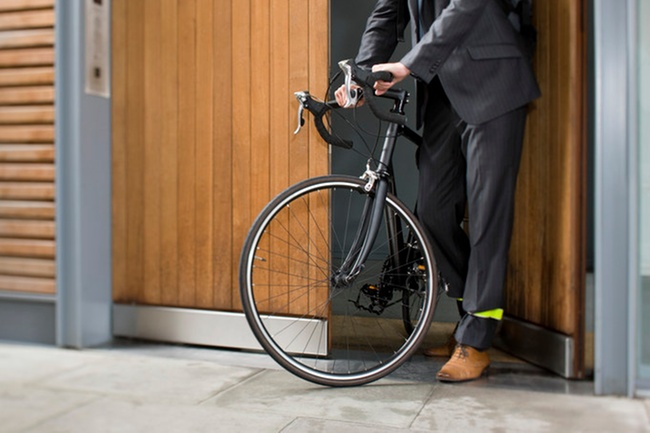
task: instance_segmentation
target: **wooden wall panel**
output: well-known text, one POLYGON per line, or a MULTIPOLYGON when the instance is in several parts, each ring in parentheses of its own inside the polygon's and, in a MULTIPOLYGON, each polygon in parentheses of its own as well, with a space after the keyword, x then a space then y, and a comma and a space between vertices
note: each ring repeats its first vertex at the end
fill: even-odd
POLYGON ((255 216, 273 195, 297 180, 329 171, 328 150, 313 130, 293 137, 296 103, 292 91, 310 89, 324 94, 328 78, 328 1, 319 0, 113 0, 113 142, 114 298, 115 302, 226 310, 240 309, 237 278, 240 249, 255 216))
POLYGON ((54 0, 3 0, 0 4, 0 291, 14 291, 53 294, 55 290, 54 134, 54 0))
MULTIPOLYGON (((535 69, 543 96, 533 103, 530 110, 518 184, 515 223, 508 271, 507 294, 507 312, 512 315, 574 337, 579 345, 582 340, 584 320, 586 185, 585 71, 585 38, 583 1, 561 0, 552 2, 534 2, 534 20, 539 33, 535 62, 535 69)), ((578 349, 577 359, 582 355, 578 349)))

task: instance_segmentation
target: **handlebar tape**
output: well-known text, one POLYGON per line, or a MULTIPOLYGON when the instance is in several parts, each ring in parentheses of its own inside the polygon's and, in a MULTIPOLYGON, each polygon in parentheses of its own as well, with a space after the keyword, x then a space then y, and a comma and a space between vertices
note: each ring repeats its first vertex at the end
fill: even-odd
POLYGON ((367 89, 364 93, 364 97, 368 103, 369 107, 373 113, 378 119, 404 126, 407 122, 406 117, 401 114, 387 111, 380 108, 373 87, 376 81, 382 81, 389 82, 393 81, 393 74, 388 71, 384 71, 370 72, 360 69, 357 65, 353 65, 353 70, 355 75, 367 89))
POLYGON ((393 79, 393 75, 391 72, 387 71, 379 71, 375 72, 372 72, 368 75, 368 79, 366 80, 366 84, 372 87, 376 81, 380 81, 391 82, 393 79))
POLYGON ((377 101, 378 97, 375 94, 372 88, 370 90, 364 93, 364 97, 366 100, 370 109, 377 118, 385 121, 398 124, 403 126, 406 125, 407 121, 406 117, 398 113, 391 112, 381 109, 377 101))
POLYGON ((342 139, 336 136, 331 135, 323 121, 323 116, 330 110, 332 105, 339 105, 335 102, 324 103, 314 100, 311 96, 305 106, 312 114, 314 117, 314 123, 319 134, 326 142, 332 145, 346 149, 351 149, 354 144, 350 141, 342 139))

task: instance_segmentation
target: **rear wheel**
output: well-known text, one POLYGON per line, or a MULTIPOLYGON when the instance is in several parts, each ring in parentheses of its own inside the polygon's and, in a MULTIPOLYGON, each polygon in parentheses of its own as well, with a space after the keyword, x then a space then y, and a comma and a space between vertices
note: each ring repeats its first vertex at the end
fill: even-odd
POLYGON ((247 237, 240 262, 240 289, 244 311, 253 332, 264 349, 287 370, 306 380, 329 386, 347 386, 364 384, 378 379, 392 372, 414 352, 427 332, 434 313, 437 283, 435 262, 423 230, 410 210, 395 197, 389 194, 381 228, 365 267, 354 281, 345 286, 332 284, 332 277, 345 259, 361 224, 359 217, 367 201, 374 198, 364 190, 365 183, 359 179, 345 176, 325 176, 304 181, 289 188, 275 198, 259 215, 247 237), (408 322, 411 329, 407 332, 404 324, 408 322))

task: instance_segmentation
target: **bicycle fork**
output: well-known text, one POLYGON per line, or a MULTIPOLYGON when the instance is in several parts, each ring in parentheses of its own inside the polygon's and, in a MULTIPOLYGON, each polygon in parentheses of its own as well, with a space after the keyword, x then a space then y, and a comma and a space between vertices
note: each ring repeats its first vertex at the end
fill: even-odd
POLYGON ((345 287, 351 284, 362 271, 369 256, 380 229, 381 223, 384 215, 385 202, 391 183, 389 166, 397 136, 398 124, 391 124, 388 128, 382 153, 379 160, 377 170, 371 170, 368 164, 366 171, 362 177, 367 183, 364 188, 368 194, 361 216, 362 223, 356 233, 350 249, 342 265, 331 277, 333 287, 345 287))

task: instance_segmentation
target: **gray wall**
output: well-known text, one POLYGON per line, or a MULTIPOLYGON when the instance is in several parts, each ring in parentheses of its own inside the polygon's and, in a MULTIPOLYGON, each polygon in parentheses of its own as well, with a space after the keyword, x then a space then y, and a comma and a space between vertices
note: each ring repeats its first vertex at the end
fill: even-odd
MULTIPOLYGON (((360 41, 367 19, 377 0, 354 0, 354 8, 349 8, 350 0, 331 0, 332 27, 331 32, 331 62, 332 68, 331 77, 339 71, 337 64, 341 60, 356 57, 360 41)), ((344 119, 334 116, 333 125, 336 131, 344 130, 346 136, 354 141, 355 151, 332 148, 332 173, 342 174, 361 175, 364 171, 367 158, 367 153, 362 139, 352 131, 344 119)), ((413 204, 417 193, 417 173, 415 165, 415 146, 405 139, 399 140, 394 162, 399 194, 406 203, 413 204)), ((355 111, 349 110, 343 115, 350 123, 363 125, 363 129, 369 133, 362 136, 370 146, 374 147, 378 124, 368 111, 367 107, 355 111)), ((393 58, 398 60, 406 51, 410 44, 408 40, 399 46, 393 58)), ((407 113, 411 127, 415 127, 415 103, 408 107, 407 113)), ((413 80, 406 80, 398 86, 414 92, 413 80)), ((333 89, 337 88, 342 83, 340 79, 335 82, 333 89)))

